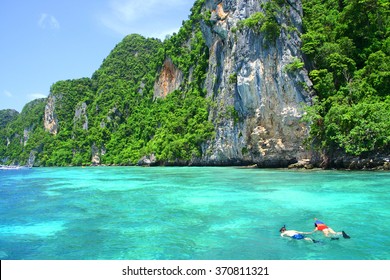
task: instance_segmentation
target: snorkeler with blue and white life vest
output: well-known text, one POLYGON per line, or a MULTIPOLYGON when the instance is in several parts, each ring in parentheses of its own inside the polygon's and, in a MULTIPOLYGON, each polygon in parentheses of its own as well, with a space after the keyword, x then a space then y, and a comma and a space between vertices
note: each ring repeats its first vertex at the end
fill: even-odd
POLYGON ((345 231, 337 232, 336 232, 331 228, 321 221, 316 218, 314 218, 315 223, 314 221, 315 228, 312 233, 316 232, 317 231, 322 231, 325 236, 327 237, 331 237, 333 239, 338 239, 337 235, 341 235, 345 238, 348 239, 351 237, 344 232, 345 231))

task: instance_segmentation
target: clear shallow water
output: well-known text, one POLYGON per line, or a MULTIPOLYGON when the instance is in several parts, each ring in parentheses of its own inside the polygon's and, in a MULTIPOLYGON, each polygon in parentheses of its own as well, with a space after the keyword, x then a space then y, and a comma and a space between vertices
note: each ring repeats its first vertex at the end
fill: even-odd
POLYGON ((100 167, 96 168, 49 168, 0 171, 0 259, 23 259, 46 260, 56 259, 77 260, 115 260, 120 259, 143 260, 294 260, 321 260, 370 260, 375 259, 390 260, 390 233, 390 172, 301 171, 225 168, 205 168, 191 167, 171 168, 100 167), (317 244, 280 237, 278 230, 284 224, 290 229, 312 231, 314 217, 320 218, 337 231, 345 230, 352 238, 333 241, 324 238, 320 232, 312 236, 322 242, 317 244))

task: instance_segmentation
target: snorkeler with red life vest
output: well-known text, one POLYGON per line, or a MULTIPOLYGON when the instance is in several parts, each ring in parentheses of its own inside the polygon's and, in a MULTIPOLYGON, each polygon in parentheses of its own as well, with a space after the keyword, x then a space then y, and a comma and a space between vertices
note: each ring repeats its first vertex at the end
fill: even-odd
POLYGON ((345 231, 337 232, 336 232, 331 228, 321 221, 316 218, 314 218, 314 222, 315 230, 314 228, 313 233, 316 231, 322 231, 323 233, 326 237, 330 237, 333 241, 334 240, 338 239, 337 235, 341 235, 345 238, 348 239, 351 237, 344 232, 345 231))

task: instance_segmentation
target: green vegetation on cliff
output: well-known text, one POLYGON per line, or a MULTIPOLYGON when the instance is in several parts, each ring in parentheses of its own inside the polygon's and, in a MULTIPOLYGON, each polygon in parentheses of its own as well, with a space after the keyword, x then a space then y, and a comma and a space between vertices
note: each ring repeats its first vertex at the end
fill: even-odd
POLYGON ((16 119, 19 113, 15 110, 8 109, 6 110, 0 110, 0 129, 5 128, 8 124, 16 119))
POLYGON ((248 18, 239 22, 238 25, 238 29, 243 29, 244 27, 252 29, 256 33, 264 33, 265 37, 268 42, 274 42, 280 34, 281 29, 281 25, 278 23, 277 18, 278 13, 281 12, 283 5, 287 4, 287 1, 283 0, 271 0, 261 5, 264 12, 257 12, 253 14, 248 18))
POLYGON ((0 163, 8 163, 27 164, 32 150, 39 150, 44 140, 41 134, 45 134, 43 127, 43 119, 45 103, 45 99, 38 99, 33 101, 32 101, 25 105, 21 113, 14 116, 14 120, 8 123, 6 127, 0 130, 0 163))
POLYGON ((203 1, 196 1, 189 20, 185 21, 179 32, 163 42, 157 39, 148 39, 136 34, 127 36, 116 46, 91 78, 60 81, 51 86, 45 118, 45 103, 41 101, 40 106, 25 108, 20 116, 5 129, 1 131, 0 162, 25 164, 29 158, 30 152, 33 151, 36 165, 49 166, 88 165, 92 163, 123 165, 134 165, 144 156, 153 154, 157 161, 165 163, 186 161, 201 155, 201 144, 212 136, 213 127, 208 120, 208 103, 204 96, 203 86, 208 64, 208 51, 201 33, 199 22, 202 18, 200 14, 203 1), (159 76, 163 63, 168 57, 183 74, 180 89, 171 93, 165 98, 154 99, 154 85, 159 76), (30 127, 29 138, 25 142, 22 138, 25 127, 30 127), (27 120, 25 114, 35 118, 34 126, 27 120), (7 143, 7 135, 12 136, 11 143, 7 143), (44 128, 44 123, 54 129, 49 132, 49 127, 44 128))
MULTIPOLYGON (((6 129, 7 125, 15 120, 19 114, 17 111, 8 109, 6 110, 0 110, 0 155, 5 156, 5 155, 7 151, 7 145, 8 143, 7 138, 8 132, 6 129)), ((0 162, 1 164, 1 159, 0 162)))
POLYGON ((317 147, 329 154, 341 150, 353 155, 361 155, 367 153, 389 151, 390 145, 390 16, 390 3, 386 0, 307 0, 303 2, 304 15, 303 19, 305 31, 302 37, 303 43, 302 51, 310 58, 307 64, 313 66, 310 73, 317 96, 313 106, 308 108, 307 120, 311 122, 311 139, 317 147))

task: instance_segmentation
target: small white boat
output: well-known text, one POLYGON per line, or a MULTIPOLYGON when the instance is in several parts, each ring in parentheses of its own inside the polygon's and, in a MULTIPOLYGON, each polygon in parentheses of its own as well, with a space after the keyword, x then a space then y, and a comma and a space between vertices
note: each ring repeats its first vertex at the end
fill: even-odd
POLYGON ((0 165, 0 170, 17 170, 23 168, 20 166, 6 166, 0 165))

